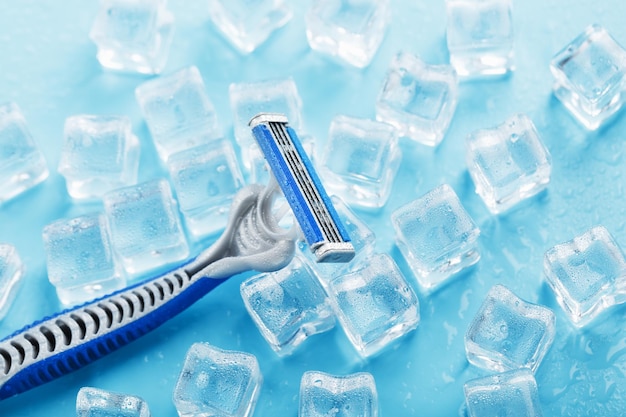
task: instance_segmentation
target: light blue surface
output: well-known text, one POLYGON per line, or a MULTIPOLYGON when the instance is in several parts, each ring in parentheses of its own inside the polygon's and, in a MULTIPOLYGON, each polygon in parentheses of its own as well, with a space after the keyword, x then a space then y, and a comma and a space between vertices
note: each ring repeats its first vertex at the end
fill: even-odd
MULTIPOLYGON (((254 416, 296 416, 300 378, 306 369, 342 374, 364 371, 373 373, 378 388, 381 417, 458 415, 463 406, 463 382, 483 373, 466 362, 462 336, 491 286, 502 282, 523 299, 549 305, 557 314, 557 338, 536 374, 544 416, 615 416, 626 410, 626 309, 620 307, 585 331, 574 329, 542 280, 543 253, 551 246, 570 239, 597 224, 604 224, 624 248, 626 244, 624 137, 625 115, 597 133, 587 133, 552 95, 549 63, 552 56, 594 21, 603 24, 620 43, 626 44, 626 4, 619 0, 519 0, 514 3, 516 71, 510 78, 461 85, 459 104, 450 129, 440 147, 435 150, 402 140, 403 161, 388 204, 380 213, 360 213, 377 235, 377 251, 391 253, 408 274, 393 243, 390 212, 444 182, 451 184, 482 231, 479 243, 483 258, 469 273, 428 297, 420 293, 421 325, 392 350, 366 362, 361 361, 340 330, 310 338, 292 357, 280 359, 265 342, 247 314, 238 291, 243 277, 234 277, 187 311, 156 331, 91 366, 35 390, 0 403, 0 416, 72 416, 79 387, 87 385, 137 395, 146 399, 155 417, 176 415, 170 397, 187 350, 193 342, 206 341, 220 347, 255 353, 265 380, 254 416), (553 175, 548 190, 517 211, 494 218, 475 194, 464 161, 464 139, 474 129, 495 126, 516 112, 528 113, 553 156, 553 175)), ((243 57, 224 41, 209 22, 205 0, 177 1, 170 6, 176 17, 176 30, 166 73, 194 63, 199 68, 226 134, 233 135, 228 96, 228 84, 293 76, 303 100, 304 128, 323 144, 331 118, 340 113, 361 117, 373 117, 375 100, 391 57, 399 50, 416 53, 429 63, 446 63, 444 2, 440 0, 393 0, 393 23, 370 67, 362 71, 337 64, 308 49, 303 26, 303 13, 310 3, 294 1, 295 18, 252 55, 243 57)), ((139 171, 140 181, 164 175, 134 96, 134 88, 147 78, 102 72, 95 57, 96 49, 87 37, 98 3, 78 0, 25 0, 18 2, 3 1, 0 10, 0 101, 16 101, 22 110, 53 171, 59 162, 64 118, 81 113, 129 115, 143 148, 139 171)), ((101 209, 97 205, 71 204, 62 177, 54 172, 44 184, 0 209, 0 242, 15 243, 28 269, 16 303, 0 326, 0 338, 60 308, 53 287, 47 283, 41 229, 51 221, 101 209)), ((202 244, 191 248, 197 254, 202 244)))

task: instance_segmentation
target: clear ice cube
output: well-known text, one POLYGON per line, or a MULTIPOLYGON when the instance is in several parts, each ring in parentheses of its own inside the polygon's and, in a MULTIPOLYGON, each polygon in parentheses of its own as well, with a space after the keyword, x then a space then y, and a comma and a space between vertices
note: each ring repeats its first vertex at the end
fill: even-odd
POLYGON ((111 190, 136 183, 139 164, 140 149, 139 140, 132 132, 129 117, 107 116, 77 115, 66 119, 64 131, 64 143, 61 153, 58 170, 65 178, 69 195, 76 199, 83 199, 100 198, 107 192, 111 190))
POLYGON ((362 260, 359 269, 339 276, 330 281, 328 285, 328 292, 339 321, 350 341, 361 356, 367 357, 375 354, 392 342, 413 330, 418 326, 420 319, 418 299, 393 260, 386 254, 374 254, 362 260))
POLYGON ((537 385, 532 372, 527 369, 520 369, 479 378, 468 381, 464 386, 468 417, 502 416, 511 417, 541 417, 542 415, 537 385))
POLYGON ((601 25, 592 25, 554 56, 550 64, 550 68, 555 80, 553 89, 555 95, 580 123, 590 130, 594 130, 600 127, 609 117, 613 115, 622 107, 626 80, 626 51, 601 25))
POLYGON ((240 290, 246 309, 268 343, 280 356, 289 354, 310 336, 329 330, 335 325, 335 317, 325 292, 310 266, 302 259, 296 256, 289 265, 279 271, 257 275, 248 279, 241 284, 240 290))
POLYGON ((166 161, 171 154, 202 144, 207 143, 222 136, 213 104, 209 100, 201 74, 194 65, 169 74, 145 82, 136 88, 135 95, 161 160, 166 161))
POLYGON ((262 383, 262 377, 257 360, 253 355, 244 352, 228 351, 217 348, 206 343, 194 343, 188 352, 173 394, 174 403, 180 417, 210 416, 229 417, 248 417, 252 415, 256 404, 262 383))
POLYGON ((606 228, 602 226, 596 226, 570 241, 555 246, 547 251, 544 258, 544 270, 546 281, 555 293, 557 301, 571 321, 577 326, 581 327, 586 325, 598 316, 602 312, 615 305, 626 302, 626 262, 624 254, 606 228))
POLYGON ((307 39, 312 49, 338 58, 351 65, 361 68, 368 66, 379 48, 385 35, 391 16, 389 0, 320 0, 313 3, 305 18, 307 39))
POLYGON ((182 228, 177 205, 173 197, 168 183, 164 180, 154 180, 129 187, 121 188, 107 193, 103 199, 106 217, 114 250, 121 260, 126 271, 134 276, 186 258, 190 254, 185 234, 182 228))
POLYGON ((166 62, 173 34, 174 19, 172 14, 166 9, 166 0, 101 0, 98 12, 90 33, 90 38, 96 45, 98 50, 97 55, 98 60, 103 67, 111 70, 149 74, 157 74, 161 72, 166 62))
POLYGON ((430 291, 441 285, 463 269, 476 263, 480 258, 477 241, 480 231, 462 205, 454 190, 449 185, 445 184, 437 187, 421 197, 399 208, 392 213, 392 223, 394 227, 396 244, 423 290, 430 291))
POLYGON ((556 328, 556 319, 554 313, 548 308, 523 301, 503 285, 495 285, 490 290, 470 326, 465 336, 465 348, 468 361, 478 367, 499 372, 521 368, 527 368, 534 372, 551 346, 555 336, 556 328))
POLYGON ((180 208, 189 231, 196 237, 205 237, 216 233, 224 229, 227 223, 230 205, 235 194, 243 185, 243 177, 232 144, 224 139, 182 151, 171 156, 168 160, 167 165, 180 208))
POLYGON ((213 23, 223 34, 239 51, 245 54, 250 53, 267 40, 273 32, 286 24, 292 17, 291 7, 286 0, 209 0, 209 14, 213 23))
POLYGON ((400 164, 401 157, 396 130, 390 125, 376 121, 339 115, 331 121, 328 138, 322 162, 323 166, 322 174, 326 180, 325 184, 329 192, 337 194, 350 204, 369 209, 378 209, 384 206, 389 198, 394 180, 400 164))
POLYGON ((376 116, 378 120, 391 124, 398 129, 400 136, 407 137, 422 144, 429 146, 437 146, 443 138, 452 120, 458 100, 458 82, 456 73, 450 65, 428 65, 412 54, 400 53, 393 59, 376 102, 376 116))
POLYGON ((15 247, 8 244, 0 244, 0 320, 6 316, 11 305, 15 299, 19 284, 24 274, 24 267, 15 247))
POLYGON ((302 103, 295 82, 291 77, 286 79, 248 83, 234 83, 229 86, 230 103, 233 116, 235 137, 241 149, 243 165, 247 171, 251 170, 254 157, 252 150, 256 144, 248 124, 251 119, 259 113, 282 113, 287 117, 290 126, 298 132, 301 128, 301 111, 302 103))
POLYGON ((370 373, 362 372, 344 376, 337 376, 315 371, 308 371, 303 374, 300 386, 299 417, 325 417, 329 416, 354 417, 376 417, 378 413, 378 396, 374 378, 370 373))
POLYGON ((48 275, 49 281, 55 288, 60 301, 67 306, 82 303, 102 296, 124 287, 127 282, 114 254, 104 216, 100 214, 93 214, 70 219, 58 220, 44 227, 42 235, 46 254, 48 275))
POLYGON ((151 415, 147 403, 140 397, 112 392, 96 388, 88 387, 82 387, 77 394, 76 407, 77 417, 150 417, 151 415))
POLYGON ((466 142, 466 159, 469 172, 474 182, 476 191, 491 212, 497 214, 506 211, 520 202, 537 194, 546 188, 550 180, 551 172, 551 156, 542 141, 531 119, 523 114, 517 114, 494 128, 477 130, 468 136, 466 142))
POLYGON ((49 172, 46 162, 27 128, 26 122, 19 107, 14 103, 0 104, 0 179, 0 204, 15 197, 47 179, 49 172))
POLYGON ((339 275, 353 270, 358 268, 361 260, 372 254, 374 250, 376 238, 374 233, 363 220, 358 217, 340 197, 332 195, 331 201, 344 227, 350 238, 355 251, 355 257, 350 261, 346 263, 318 263, 309 245, 302 241, 298 245, 300 252, 307 258, 324 288, 328 288, 328 282, 339 275))
POLYGON ((451 64, 460 77, 477 77, 503 75, 513 70, 514 66, 512 7, 512 0, 446 0, 447 20, 447 28, 446 35, 451 64))

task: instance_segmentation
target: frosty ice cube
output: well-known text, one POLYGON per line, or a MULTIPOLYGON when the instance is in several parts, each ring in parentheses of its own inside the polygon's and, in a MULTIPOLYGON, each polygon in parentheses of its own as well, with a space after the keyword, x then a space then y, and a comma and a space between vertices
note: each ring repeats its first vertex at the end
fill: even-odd
POLYGON ((454 190, 449 185, 445 184, 437 187, 421 197, 401 207, 392 213, 392 221, 397 245, 420 285, 426 291, 431 291, 465 268, 475 264, 480 258, 477 243, 480 231, 462 205, 454 190))
POLYGON ((309 245, 304 242, 300 242, 299 247, 300 251, 309 261, 312 267, 324 288, 328 288, 328 282, 339 275, 353 270, 358 268, 361 260, 372 254, 374 250, 376 237, 374 233, 363 220, 359 218, 342 199, 333 194, 331 201, 344 227, 350 238, 355 251, 355 257, 350 261, 346 263, 318 263, 309 245))
POLYGON ((112 241, 112 245, 116 253, 122 261, 125 269, 130 275, 137 275, 186 258, 189 253, 188 245, 182 228, 176 203, 173 199, 169 185, 166 180, 154 180, 129 187, 121 188, 107 193, 103 199, 106 217, 112 241))
POLYGON ((204 237, 222 231, 227 224, 229 210, 233 197, 243 184, 243 179, 234 150, 230 142, 223 139, 182 151, 171 156, 168 161, 167 165, 180 208, 189 231, 196 237, 204 237))
POLYGON ((285 25, 292 18, 292 12, 286 0, 209 0, 209 14, 213 23, 240 52, 247 54, 253 51, 260 45, 264 43, 274 31, 285 25))
POLYGON ((318 51, 340 59, 351 65, 361 68, 368 66, 383 40, 391 16, 391 12, 388 0, 320 0, 313 3, 305 18, 307 38, 311 48, 318 51))
POLYGON ((371 120, 341 116, 337 116, 332 120, 329 131, 329 135, 323 159, 323 169, 322 174, 326 180, 325 184, 329 192, 337 194, 350 204, 370 209, 377 209, 384 206, 391 192, 394 179, 399 167, 401 158, 396 131, 391 125, 371 120))
POLYGON ((171 154, 212 141, 213 139, 221 137, 221 133, 214 108, 207 95, 204 83, 201 75, 195 65, 161 77, 147 81, 136 88, 135 95, 160 157, 165 162, 171 154))
POLYGON ((397 128, 401 136, 407 137, 427 146, 437 146, 443 138, 450 124, 456 108, 458 97, 458 85, 456 73, 450 65, 427 65, 415 56, 407 53, 400 53, 393 60, 387 73, 383 86, 376 103, 376 116, 378 120, 388 123, 397 128))
POLYGON ((393 260, 386 254, 374 254, 363 260, 357 270, 337 277, 328 283, 328 292, 339 320, 348 338, 361 356, 368 357, 378 352, 393 341, 403 336, 416 328, 420 320, 418 299, 393 260))
POLYGON ((19 284, 24 274, 23 264, 15 247, 8 244, 0 244, 0 320, 6 316, 11 305, 15 299, 19 284))
POLYGON ((108 69, 126 72, 134 72, 146 74, 159 74, 165 65, 172 38, 174 21, 173 15, 166 9, 166 0, 101 0, 100 7, 90 33, 90 38, 96 45, 98 49, 97 56, 98 60, 103 67, 108 69))
POLYGON ((252 83, 234 83, 229 86, 230 103, 234 121, 234 133, 242 153, 242 163, 249 172, 254 157, 250 151, 256 143, 253 137, 248 124, 251 119, 259 113, 283 113, 289 121, 290 126, 297 131, 301 129, 301 111, 302 103, 295 82, 291 77, 286 79, 265 81, 252 83))
POLYGON ((547 251, 544 258, 544 270, 546 281, 554 292, 558 302, 572 322, 579 327, 585 326, 603 312, 612 306, 626 302, 626 261, 623 253, 607 229, 602 226, 596 226, 570 241, 555 246, 547 251))
POLYGON ((241 352, 223 350, 205 343, 194 343, 188 352, 173 394, 175 406, 180 417, 205 416, 236 417, 247 417, 252 416, 262 383, 262 377, 257 360, 253 355, 241 352))
POLYGON ((550 64, 550 68, 555 80, 553 89, 555 95, 580 123, 590 130, 594 130, 600 127, 609 117, 613 115, 622 107, 626 78, 626 52, 601 25, 592 25, 554 56, 550 64))
POLYGON ((262 274, 251 277, 242 283, 240 289, 243 300, 247 310, 263 336, 274 350, 281 355, 289 354, 310 336, 329 330, 334 326, 335 321, 333 312, 325 292, 310 266, 303 260, 296 256, 288 266, 276 272, 262 274))
POLYGON ((321 417, 330 416, 353 417, 376 417, 378 413, 378 397, 374 378, 370 373, 362 372, 344 376, 336 376, 314 371, 308 371, 303 374, 300 386, 299 417, 321 417))
POLYGON ((475 379, 468 381, 464 386, 468 417, 502 416, 513 417, 542 417, 537 384, 531 371, 527 369, 520 369, 475 379))
POLYGON ((522 300, 505 287, 501 285, 495 285, 490 290, 470 326, 465 336, 465 347, 467 357, 470 363, 482 368, 501 372, 521 368, 527 368, 534 372, 551 346, 555 336, 555 314, 547 308, 529 303, 522 300))
POLYGON ((100 389, 88 387, 82 387, 77 394, 76 407, 77 417, 150 417, 151 415, 147 403, 140 397, 112 392, 100 389))
POLYGON ((55 288, 60 301, 65 305, 73 305, 94 299, 112 292, 125 286, 126 280, 114 255, 104 216, 100 214, 92 214, 65 220, 59 220, 46 226, 43 231, 43 240, 46 253, 48 276, 49 281, 55 288))
POLYGON ((68 192, 74 199, 84 199, 99 198, 107 192, 111 190, 136 183, 139 164, 140 145, 138 140, 131 130, 131 123, 129 117, 79 115, 66 118, 64 133, 64 143, 61 154, 58 170, 65 178, 68 192))
POLYGON ((450 55, 450 62, 460 77, 477 77, 499 75, 503 75, 514 69, 513 58, 513 41, 512 0, 446 0, 447 20, 447 44, 450 55))
POLYGON ((0 179, 0 204, 17 196, 45 180, 49 174, 47 164, 32 137, 27 127, 26 122, 18 106, 14 103, 0 104, 0 179))
POLYGON ((537 194, 546 188, 550 180, 551 172, 551 158, 536 129, 531 119, 522 113, 510 118, 500 125, 490 129, 477 130, 468 136, 466 142, 466 157, 468 169, 475 185, 476 191, 481 197, 490 211, 495 214, 506 211, 520 202, 537 194))

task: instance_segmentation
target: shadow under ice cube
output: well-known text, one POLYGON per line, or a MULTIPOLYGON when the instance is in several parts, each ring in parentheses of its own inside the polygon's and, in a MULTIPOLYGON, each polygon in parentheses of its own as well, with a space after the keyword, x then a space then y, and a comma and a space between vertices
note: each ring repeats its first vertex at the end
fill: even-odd
POLYGON ((391 15, 389 0, 320 0, 313 3, 306 15, 306 31, 308 42, 312 49, 336 57, 349 64, 361 68, 368 66, 383 40, 391 15))
POLYGON ((378 395, 374 379, 371 374, 364 372, 343 376, 334 376, 322 372, 306 371, 302 377, 300 386, 299 417, 325 417, 329 416, 354 417, 376 417, 378 413, 378 395))
POLYGON ((361 356, 366 357, 373 355, 381 350, 393 341, 405 335, 416 328, 420 322, 419 303, 417 297, 394 262, 388 255, 374 254, 362 261, 359 269, 339 276, 332 280, 328 286, 329 297, 333 303, 337 316, 348 338, 361 356))
POLYGON ((466 142, 466 159, 469 172, 474 182, 476 191, 490 211, 495 214, 503 212, 544 190, 550 181, 551 171, 551 158, 536 129, 531 119, 522 113, 510 118, 500 125, 490 129, 477 130, 468 136, 466 142))
POLYGON ((526 369, 519 369, 468 381, 464 386, 468 417, 504 416, 509 417, 541 417, 542 415, 537 385, 534 377, 531 371, 526 369))
POLYGON ((626 262, 624 254, 606 228, 602 226, 597 226, 570 241, 555 246, 547 251, 544 258, 544 270, 546 281, 555 293, 557 301, 568 317, 575 325, 580 327, 585 326, 604 311, 615 305, 626 302, 626 262))
POLYGON ((173 33, 174 17, 166 8, 166 0, 101 0, 100 7, 89 36, 98 48, 97 56, 98 60, 103 67, 108 69, 126 72, 134 72, 146 74, 157 74, 161 72, 164 66, 168 55, 173 33))
POLYGON ((65 139, 59 164, 58 171, 65 177, 68 192, 72 198, 79 199, 101 198, 108 191, 136 183, 139 164, 140 150, 139 139, 132 133, 130 119, 126 117, 81 115, 67 118, 65 123, 64 134, 65 139))
POLYGON ((49 172, 46 162, 27 128, 26 122, 18 106, 14 103, 0 104, 0 179, 0 204, 17 196, 33 187, 48 178, 49 172))
POLYGON ((554 313, 548 308, 523 301, 505 287, 501 285, 496 285, 490 290, 470 326, 465 337, 465 346, 467 357, 470 363, 482 368, 501 372, 507 370, 522 368, 527 368, 534 372, 551 346, 555 336, 556 328, 556 319, 554 313))
POLYGON ((591 25, 569 44, 555 55, 550 64, 550 68, 555 80, 553 89, 555 95, 580 123, 590 130, 594 130, 598 128, 610 117, 619 111, 623 104, 626 85, 626 51, 601 25, 591 25))
POLYGON ((450 55, 450 62, 460 77, 479 77, 499 75, 503 75, 513 70, 513 43, 512 0, 446 0, 447 20, 447 29, 446 34, 447 44, 450 55))
POLYGON ((458 84, 456 72, 450 65, 427 65, 414 55, 406 53, 400 53, 392 61, 376 103, 376 119, 390 124, 398 129, 400 136, 407 137, 421 144, 434 147, 440 143, 448 129, 457 106, 458 96, 458 84))
POLYGON ((334 313, 323 288, 311 268, 307 263, 296 256, 288 266, 278 271, 253 276, 242 283, 240 289, 245 306, 253 320, 274 351, 282 355, 290 354, 294 349, 311 336, 331 329, 335 323, 334 313))
POLYGON ((423 196, 406 205, 401 207, 392 213, 392 221, 395 231, 397 245, 420 285, 425 291, 430 291, 441 285, 455 274, 477 262, 480 258, 477 246, 477 241, 480 231, 462 205, 454 190, 449 185, 445 184, 432 190, 423 196))
POLYGON ((217 348, 206 343, 196 343, 191 346, 186 356, 184 364, 174 390, 173 398, 175 406, 180 417, 210 416, 229 417, 250 417, 253 413, 258 397, 262 383, 262 377, 257 360, 253 355, 244 352, 228 351, 217 348))

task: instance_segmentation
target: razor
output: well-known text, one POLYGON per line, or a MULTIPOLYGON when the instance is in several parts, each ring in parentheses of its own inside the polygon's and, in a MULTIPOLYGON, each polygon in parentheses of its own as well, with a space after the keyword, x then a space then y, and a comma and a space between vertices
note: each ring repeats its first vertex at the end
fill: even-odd
POLYGON ((19 394, 83 367, 149 332, 184 310, 233 275, 252 270, 263 272, 278 270, 290 262, 295 253, 296 229, 284 229, 270 210, 277 194, 282 191, 307 242, 318 262, 348 262, 355 254, 349 237, 297 136, 284 115, 261 113, 250 121, 252 132, 268 163, 273 174, 268 185, 251 184, 241 189, 232 201, 227 227, 217 241, 191 261, 169 272, 33 323, 0 341, 0 400, 19 394))

